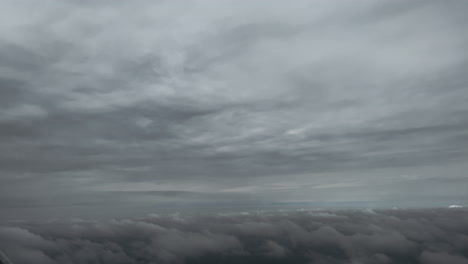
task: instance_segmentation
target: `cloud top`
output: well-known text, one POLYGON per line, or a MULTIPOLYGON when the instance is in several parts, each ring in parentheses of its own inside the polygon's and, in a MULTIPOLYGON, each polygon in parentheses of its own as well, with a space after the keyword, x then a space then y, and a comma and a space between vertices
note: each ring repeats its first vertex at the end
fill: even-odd
POLYGON ((77 219, 70 221, 23 222, 0 227, 0 245, 16 263, 62 264, 151 263, 413 263, 429 264, 436 263, 468 263, 468 212, 464 210, 432 209, 417 210, 403 210, 345 211, 304 210, 292 212, 257 212, 238 214, 220 214, 189 216, 174 215, 170 216, 151 215, 140 218, 93 221, 77 219))

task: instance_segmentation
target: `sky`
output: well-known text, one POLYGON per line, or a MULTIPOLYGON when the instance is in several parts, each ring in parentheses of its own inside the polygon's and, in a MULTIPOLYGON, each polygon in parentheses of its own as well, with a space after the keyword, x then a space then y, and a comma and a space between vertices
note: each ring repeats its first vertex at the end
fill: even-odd
POLYGON ((345 207, 362 203, 373 206, 434 207, 468 203, 468 30, 468 1, 369 1, 265 1, 150 1, 4 0, 0 4, 0 199, 1 219, 133 215, 162 211, 195 210, 228 210, 247 207, 261 209, 277 203, 283 206, 304 205, 345 207))

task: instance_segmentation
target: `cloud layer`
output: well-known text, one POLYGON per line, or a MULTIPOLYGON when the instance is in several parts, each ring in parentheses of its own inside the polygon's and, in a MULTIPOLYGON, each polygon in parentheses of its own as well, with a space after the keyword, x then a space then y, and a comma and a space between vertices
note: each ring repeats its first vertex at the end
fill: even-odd
POLYGON ((127 201, 145 201, 149 190, 162 200, 168 200, 168 193, 182 201, 186 195, 236 200, 232 194, 259 200, 387 200, 408 195, 415 199, 427 199, 423 186, 438 190, 429 199, 458 203, 466 202, 468 138, 468 105, 467 3, 463 1, 352 1, 296 1, 292 4, 281 1, 138 1, 26 1, 5 0, 0 6, 0 207, 19 208, 91 204, 131 196, 127 201))
POLYGON ((468 212, 463 209, 426 209, 422 210, 333 211, 257 212, 237 214, 217 214, 200 216, 163 216, 151 215, 141 218, 90 221, 77 219, 70 221, 23 222, 0 227, 0 246, 15 263, 59 264, 154 263, 338 263, 415 263, 428 264, 439 263, 468 264, 468 212))

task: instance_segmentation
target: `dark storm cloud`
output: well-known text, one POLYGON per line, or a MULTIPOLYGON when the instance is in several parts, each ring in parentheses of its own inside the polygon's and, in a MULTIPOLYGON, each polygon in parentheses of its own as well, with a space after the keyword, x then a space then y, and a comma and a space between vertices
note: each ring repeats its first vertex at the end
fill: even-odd
MULTIPOLYGON (((195 1, 188 3, 168 1, 86 1, 45 1, 44 5, 33 1, 5 1, 0 8, 0 171, 0 197, 2 201, 38 201, 43 205, 57 197, 74 204, 82 202, 79 194, 100 197, 125 192, 169 192, 171 197, 192 192, 209 197, 222 197, 228 192, 254 194, 269 200, 291 188, 295 200, 308 200, 312 190, 321 186, 362 186, 358 195, 355 189, 331 188, 349 194, 339 199, 380 199, 374 193, 377 186, 404 184, 399 175, 416 174, 424 182, 421 171, 429 178, 444 177, 468 180, 465 175, 468 144, 467 72, 468 66, 465 2, 415 1, 360 1, 352 4, 332 1, 298 1, 293 6, 280 1, 239 3, 235 1, 195 1), (284 184, 286 177, 312 189, 291 187, 284 184), (447 168, 435 175, 430 165, 447 168), (363 175, 381 175, 382 181, 363 175), (13 197, 15 193, 24 193, 26 197, 13 197), (137 183, 147 183, 153 190, 137 183)), ((451 195, 457 186, 453 185, 439 191, 451 195)), ((312 195, 314 200, 330 200, 327 196, 312 195)), ((402 195, 395 186, 393 195, 402 195)))
POLYGON ((425 210, 347 211, 325 211, 265 212, 236 214, 195 216, 163 216, 151 215, 141 218, 90 221, 77 219, 70 221, 24 222, 0 227, 0 245, 13 261, 27 263, 160 263, 423 263, 468 263, 468 216, 465 209, 427 209, 425 210))

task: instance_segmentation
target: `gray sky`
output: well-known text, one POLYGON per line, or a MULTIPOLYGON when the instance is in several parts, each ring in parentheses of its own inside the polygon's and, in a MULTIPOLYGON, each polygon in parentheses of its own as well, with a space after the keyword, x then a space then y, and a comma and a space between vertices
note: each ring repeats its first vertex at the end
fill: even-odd
POLYGON ((0 6, 0 208, 15 217, 36 216, 42 212, 53 212, 57 215, 79 215, 88 212, 129 212, 140 206, 144 211, 184 204, 258 204, 284 202, 365 202, 423 206, 457 203, 466 204, 468 200, 468 30, 468 2, 464 1, 153 1, 65 1, 5 0, 0 6))

